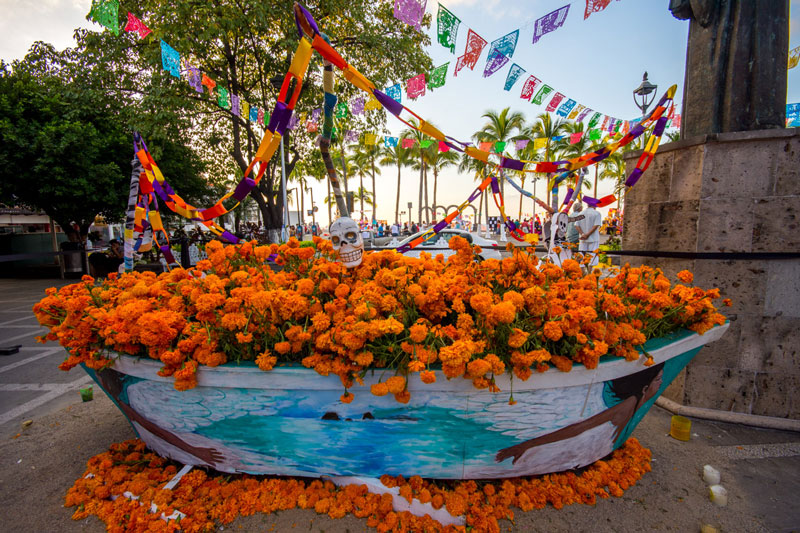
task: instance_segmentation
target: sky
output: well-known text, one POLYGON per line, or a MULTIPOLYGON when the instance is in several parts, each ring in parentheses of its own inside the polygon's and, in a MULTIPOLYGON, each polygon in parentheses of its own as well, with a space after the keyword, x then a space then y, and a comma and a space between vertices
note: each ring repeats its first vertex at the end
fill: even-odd
MULTIPOLYGON (((523 113, 530 123, 545 109, 518 97, 525 78, 531 74, 578 103, 615 118, 632 119, 640 114, 631 93, 641 82, 644 71, 648 73, 650 82, 658 86, 657 99, 671 84, 677 84, 676 103, 679 107, 683 86, 688 22, 675 19, 668 10, 669 0, 618 0, 584 20, 584 0, 572 0, 569 13, 562 27, 544 36, 532 45, 533 21, 567 4, 566 0, 428 0, 427 11, 433 15, 433 25, 425 30, 433 40, 429 50, 435 66, 451 61, 446 84, 412 102, 402 101, 405 105, 447 134, 466 142, 487 121, 481 116, 488 110, 499 111, 506 107, 523 113), (491 77, 483 78, 488 45, 473 71, 465 68, 454 78, 452 74, 456 60, 464 51, 468 28, 490 42, 520 28, 520 38, 510 62, 491 77), (461 20, 454 54, 437 43, 435 16, 440 2, 461 20), (517 63, 527 71, 508 93, 502 89, 511 63, 517 63)), ((7 62, 23 57, 34 41, 43 40, 61 49, 74 44, 72 37, 75 27, 102 31, 101 27, 86 20, 91 0, 0 0, 3 16, 0 20, 0 58, 7 62)), ((461 204, 476 186, 472 176, 460 175, 453 169, 446 169, 439 177, 438 198, 441 205, 461 204)), ((396 168, 385 168, 376 180, 377 218, 392 221, 396 196, 396 168)), ((403 172, 400 202, 402 210, 411 201, 414 220, 417 212, 418 180, 413 170, 403 172)), ((790 48, 800 45, 800 0, 790 0, 790 48)), ((800 102, 800 66, 788 71, 787 103, 800 102)), ((325 182, 313 184, 318 220, 327 225, 327 208, 321 201, 327 193, 325 182)), ((507 186, 505 201, 510 213, 517 215, 520 195, 507 186)), ((390 115, 387 125, 390 135, 397 135, 405 126, 390 115)), ((523 217, 533 212, 532 200, 524 199, 523 217)), ((611 184, 601 182, 599 197, 611 193, 611 184)), ((492 202, 489 215, 499 214, 492 202)), ((402 60, 402 51, 398 53, 392 60, 402 60)), ((305 207, 309 208, 310 196, 306 194, 305 207)), ((540 185, 536 194, 544 198, 540 185)))

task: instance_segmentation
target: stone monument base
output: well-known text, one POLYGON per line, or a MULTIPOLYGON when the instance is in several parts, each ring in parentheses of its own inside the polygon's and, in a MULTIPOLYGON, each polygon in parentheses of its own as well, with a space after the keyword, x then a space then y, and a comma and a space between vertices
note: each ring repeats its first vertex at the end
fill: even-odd
MULTIPOLYGON (((800 252, 800 128, 715 134, 664 144, 640 182, 626 193, 622 250, 702 252, 800 252)), ((728 333, 720 340, 707 346, 664 394, 669 398, 687 405, 777 417, 800 418, 800 399, 792 393, 800 386, 800 259, 759 259, 746 256, 729 260, 644 258, 622 256, 622 262, 660 267, 672 280, 680 269, 693 271, 697 286, 720 288, 723 297, 733 300, 732 307, 722 309, 732 323, 728 333)), ((626 156, 629 173, 640 152, 633 152, 626 156)))

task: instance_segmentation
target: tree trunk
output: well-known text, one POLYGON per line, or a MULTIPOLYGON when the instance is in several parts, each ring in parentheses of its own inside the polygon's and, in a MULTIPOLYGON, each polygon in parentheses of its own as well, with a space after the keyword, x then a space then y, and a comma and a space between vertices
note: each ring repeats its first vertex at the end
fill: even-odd
POLYGON ((485 190, 483 190, 482 192, 481 190, 481 195, 479 201, 479 207, 477 217, 477 222, 478 226, 477 231, 480 232, 480 228, 483 211, 483 195, 485 194, 485 190))
POLYGON ((360 173, 359 178, 360 179, 359 184, 360 184, 359 191, 360 202, 361 216, 361 220, 365 219, 364 212, 364 196, 363 177, 363 173, 360 173))
MULTIPOLYGON (((518 216, 518 220, 522 221, 522 215, 523 199, 524 195, 520 192, 519 212, 518 216)), ((525 179, 525 175, 523 174, 521 178, 521 183, 520 188, 524 189, 525 179)))
POLYGON ((326 180, 327 184, 327 196, 328 201, 327 203, 328 209, 328 213, 329 227, 332 222, 332 210, 331 191, 331 187, 330 180, 326 180))
MULTIPOLYGON (((433 200, 434 214, 438 206, 437 199, 438 176, 438 169, 434 165, 433 170, 434 177, 433 192, 433 200)), ((445 214, 446 217, 446 211, 445 214)))
POLYGON ((597 198, 598 196, 598 166, 600 165, 595 164, 595 168, 594 187, 594 197, 597 198))
POLYGON ((374 155, 374 151, 370 153, 371 166, 372 188, 372 210, 373 214, 372 219, 377 221, 377 199, 375 187, 375 170, 374 155))
POLYGON ((421 159, 420 162, 420 166, 419 187, 418 210, 418 224, 422 224, 423 192, 424 179, 423 174, 423 164, 421 159))
POLYGON ((427 170, 427 164, 424 164, 424 193, 426 219, 428 221, 433 220, 430 218, 431 214, 429 201, 428 190, 428 183, 427 179, 428 175, 427 170))
POLYGON ((395 218, 394 216, 395 223, 399 223, 399 209, 401 185, 401 167, 399 163, 398 164, 397 188, 396 202, 395 213, 395 218))

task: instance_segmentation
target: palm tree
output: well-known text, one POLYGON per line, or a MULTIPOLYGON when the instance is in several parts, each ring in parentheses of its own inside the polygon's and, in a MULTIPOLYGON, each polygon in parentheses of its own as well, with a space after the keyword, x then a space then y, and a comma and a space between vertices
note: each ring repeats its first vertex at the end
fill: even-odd
POLYGON ((619 210, 626 189, 624 184, 626 177, 626 165, 623 158, 624 150, 623 148, 608 157, 602 161, 603 170, 600 174, 600 179, 610 179, 615 181, 614 193, 617 197, 619 210))
MULTIPOLYGON (((425 192, 425 203, 426 213, 428 208, 427 181, 426 177, 427 165, 424 149, 422 149, 421 144, 426 138, 424 134, 415 129, 410 128, 405 130, 401 133, 401 139, 412 139, 416 142, 413 147, 409 148, 413 158, 418 162, 410 165, 413 169, 418 169, 420 173, 420 179, 418 205, 418 222, 422 223, 423 197, 423 187, 425 192)), ((411 119, 410 122, 415 127, 418 125, 415 119, 411 119)))
POLYGON ((425 149, 427 153, 427 159, 434 176, 433 191, 433 205, 435 210, 437 205, 438 173, 446 167, 458 164, 460 158, 457 153, 453 151, 441 152, 438 149, 438 142, 425 149))
MULTIPOLYGON (((510 113, 510 108, 506 108, 498 113, 492 110, 488 110, 481 116, 488 120, 481 129, 473 135, 474 139, 478 142, 490 142, 494 144, 498 142, 506 143, 524 138, 523 132, 525 120, 524 114, 517 112, 510 113)), ((500 180, 501 192, 504 192, 504 180, 500 180)), ((504 149, 500 155, 508 155, 508 151, 504 149)))
POLYGON ((397 190, 394 222, 399 223, 399 209, 401 185, 401 167, 409 165, 411 154, 410 150, 402 148, 399 142, 396 146, 383 148, 379 162, 380 165, 397 165, 397 190))
POLYGON ((358 162, 358 166, 368 170, 372 180, 372 196, 374 202, 376 200, 375 189, 375 175, 380 173, 380 169, 376 165, 376 157, 380 156, 381 149, 377 144, 366 145, 352 145, 351 147, 354 151, 354 156, 358 162))
MULTIPOLYGON (((358 191, 364 191, 363 180, 364 176, 368 175, 370 164, 363 152, 358 151, 347 157, 348 168, 359 177, 359 187, 358 191)), ((364 218, 364 196, 357 193, 353 197, 360 200, 360 205, 361 217, 364 218)))
MULTIPOLYGON (((458 168, 458 172, 469 172, 474 174, 474 180, 478 181, 482 181, 485 169, 488 165, 484 162, 473 158, 464 153, 460 157, 458 168)), ((484 197, 486 200, 486 222, 488 228, 488 195, 486 190, 481 192, 478 212, 477 223, 480 224, 483 211, 484 197)))
MULTIPOLYGON (((544 157, 544 161, 550 161, 566 145, 561 141, 553 141, 553 137, 561 135, 565 132, 567 123, 559 119, 553 120, 552 116, 548 113, 543 113, 538 115, 535 122, 523 132, 524 137, 530 140, 531 153, 537 153, 533 141, 537 138, 546 138, 544 157)), ((549 173, 546 177, 548 181, 547 200, 548 205, 551 203, 549 181, 550 177, 549 173)), ((529 159, 536 159, 534 157, 529 159)))

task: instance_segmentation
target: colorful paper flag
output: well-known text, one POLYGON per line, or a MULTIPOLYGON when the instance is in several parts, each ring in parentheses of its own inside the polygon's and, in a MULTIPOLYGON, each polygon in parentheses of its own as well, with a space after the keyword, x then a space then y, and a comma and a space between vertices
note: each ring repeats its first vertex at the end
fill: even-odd
POLYGON ((510 91, 510 90, 522 74, 527 71, 515 63, 514 63, 510 69, 505 82, 504 89, 506 91, 510 91))
POLYGON ((797 46, 789 51, 788 60, 788 69, 795 68, 800 62, 800 46, 797 46))
POLYGON ((287 126, 289 130, 294 130, 300 122, 299 118, 296 114, 292 114, 289 120, 288 126, 287 126))
POLYGON ((493 146, 494 152, 498 154, 502 154, 506 148, 507 142, 503 141, 496 141, 493 146))
POLYGON ((424 149, 428 148, 432 145, 433 141, 428 139, 427 139, 420 142, 420 147, 424 149))
POLYGON ((198 93, 203 93, 202 75, 199 69, 187 63, 187 69, 186 71, 188 84, 198 93))
POLYGON ((558 109, 556 113, 559 116, 566 118, 577 103, 574 99, 569 99, 561 105, 558 109))
POLYGON ((540 106, 543 102, 554 89, 548 85, 543 85, 539 90, 535 97, 533 98, 532 103, 540 106))
POLYGON ((374 95, 371 95, 370 98, 365 105, 365 110, 374 110, 379 109, 382 107, 380 103, 374 95))
POLYGON ((414 27, 417 31, 421 31, 420 24, 425 11, 427 0, 394 0, 394 17, 403 22, 414 27))
POLYGON ((583 132, 578 132, 570 135, 570 139, 569 140, 570 144, 575 144, 579 142, 583 135, 583 132))
POLYGON ((263 127, 265 127, 264 121, 265 115, 264 109, 259 108, 258 110, 257 123, 263 127))
POLYGON ((601 127, 600 125, 600 130, 602 131, 606 131, 610 117, 606 115, 605 114, 601 127))
POLYGON ((407 97, 412 100, 425 95, 426 83, 426 77, 424 73, 422 73, 407 80, 407 84, 406 89, 407 97))
POLYGON ((427 82, 427 87, 432 90, 435 88, 441 87, 445 84, 446 80, 447 71, 449 64, 449 62, 433 69, 429 74, 429 78, 427 82))
MULTIPOLYGON (((364 97, 359 96, 350 102, 350 109, 353 115, 360 115, 364 113, 365 101, 364 97)), ((317 112, 315 120, 318 120, 319 115, 317 112)), ((319 110, 315 110, 312 113, 312 117, 316 111, 319 110)))
POLYGON ((556 92, 551 99, 549 103, 546 108, 546 112, 552 112, 556 110, 556 108, 563 99, 564 95, 560 92, 556 92))
POLYGON ((111 31, 118 36, 120 28, 118 10, 119 12, 119 4, 118 0, 93 0, 91 8, 88 17, 95 22, 100 24, 111 31))
POLYGON ((306 124, 306 131, 310 133, 313 133, 318 131, 318 124, 315 122, 309 120, 306 124))
POLYGON ((539 137, 541 138, 535 138, 534 141, 534 149, 537 150, 541 149, 546 147, 547 142, 547 138, 543 137, 539 137))
POLYGON ((539 39, 546 34, 551 32, 557 29, 563 25, 569 12, 570 4, 568 4, 538 19, 534 23, 534 28, 532 45, 536 43, 539 39))
POLYGON ((579 106, 572 110, 572 111, 567 118, 567 120, 575 120, 581 113, 585 108, 586 110, 586 106, 582 104, 578 104, 578 105, 579 106))
POLYGON ((401 147, 406 149, 411 148, 413 147, 415 143, 415 139, 411 138, 403 138, 401 142, 401 147))
POLYGON ((505 65, 513 55, 519 38, 519 30, 516 30, 492 42, 490 48, 487 58, 487 62, 483 76, 486 77, 490 76, 505 65))
POLYGON ((163 40, 161 40, 162 64, 163 69, 169 72, 173 76, 180 79, 180 54, 163 40))
POLYGON ((593 111, 593 110, 587 107, 582 110, 578 115, 575 121, 582 122, 588 114, 589 113, 593 111))
POLYGON ((386 147, 396 147, 398 144, 398 138, 396 137, 390 137, 388 136, 384 138, 384 143, 386 147))
POLYGON ((365 136, 365 144, 370 145, 374 145, 377 143, 378 137, 376 134, 372 133, 366 133, 365 136))
POLYGON ((128 21, 124 29, 127 32, 134 32, 138 33, 140 39, 144 39, 151 31, 141 20, 134 15, 128 11, 128 21))
POLYGON ((261 111, 256 107, 251 107, 249 111, 249 118, 250 122, 256 123, 258 120, 259 111, 261 111))
POLYGON ((589 122, 588 124, 588 128, 593 128, 599 121, 602 114, 598 112, 596 112, 592 117, 589 122))
POLYGON ((588 18, 592 13, 598 12, 603 10, 609 5, 611 0, 586 0, 586 4, 584 16, 584 20, 588 18))
POLYGON ((533 96, 537 86, 541 83, 541 80, 532 75, 530 75, 523 86, 520 97, 523 99, 530 100, 532 96, 533 96))
POLYGON ((502 67, 509 61, 508 57, 504 55, 496 49, 491 49, 488 55, 486 65, 483 73, 483 77, 489 77, 502 67))
POLYGON ((239 96, 235 94, 231 94, 230 96, 231 102, 231 108, 232 114, 236 116, 240 116, 240 107, 239 109, 240 100, 239 96))
POLYGON ((357 131, 353 130, 346 130, 345 133, 344 138, 345 142, 349 142, 353 143, 358 141, 358 139, 359 135, 357 131))
POLYGON ((439 152, 447 152, 451 149, 450 148, 444 141, 439 141, 438 144, 438 148, 439 152))
POLYGON ((515 141, 515 147, 517 151, 523 150, 528 145, 529 141, 530 140, 524 139, 520 140, 515 141))
POLYGON ((402 96, 402 92, 401 87, 399 83, 396 84, 385 89, 385 94, 397 102, 401 104, 402 96))
POLYGON ((202 77, 202 85, 207 87, 209 92, 209 96, 213 96, 213 92, 215 87, 216 87, 216 82, 205 74, 203 74, 202 77))
POLYGON ((336 106, 334 116, 338 119, 343 119, 347 118, 348 114, 348 105, 344 102, 339 102, 336 106))
POLYGON ((455 53, 455 48, 457 37, 458 29, 461 21, 440 3, 437 15, 437 33, 438 42, 446 48, 450 49, 451 53, 455 53))
POLYGON ((491 142, 480 142, 479 144, 479 148, 481 151, 488 152, 492 149, 493 143, 491 142))
POLYGON ((217 101, 218 105, 224 109, 228 109, 230 107, 229 96, 227 89, 221 87, 217 87, 217 101))
POLYGON ((480 56, 483 49, 487 44, 487 41, 481 37, 471 29, 469 29, 468 34, 465 51, 464 55, 458 58, 454 71, 454 77, 463 67, 467 66, 472 70, 474 70, 475 65, 480 56))

